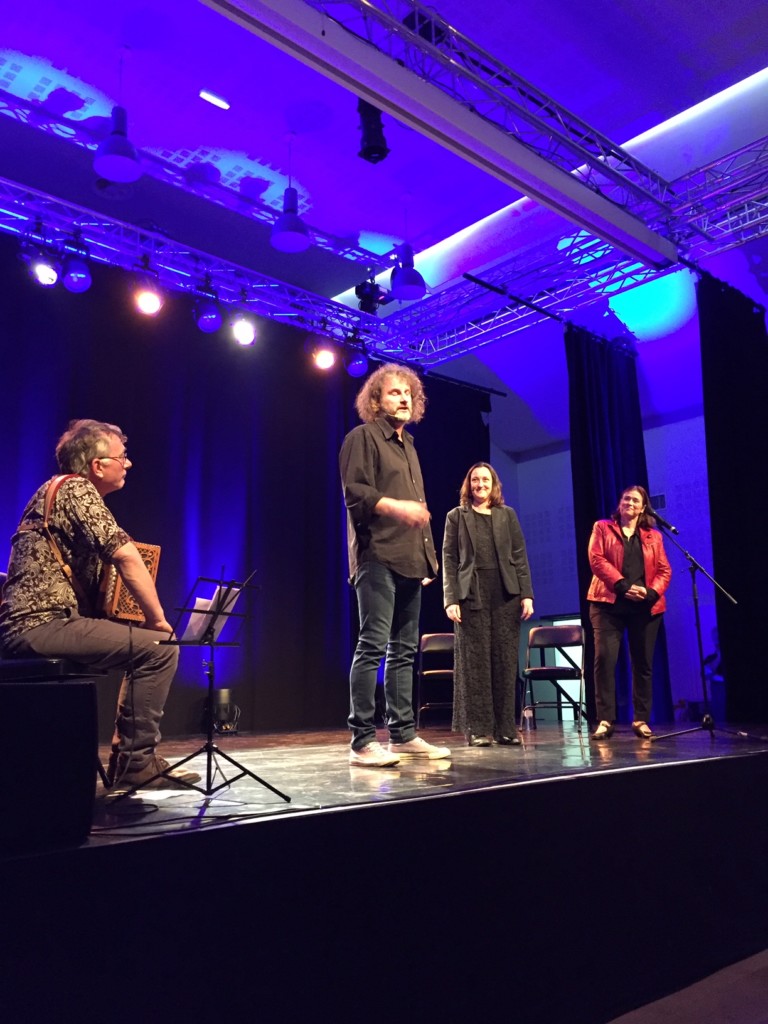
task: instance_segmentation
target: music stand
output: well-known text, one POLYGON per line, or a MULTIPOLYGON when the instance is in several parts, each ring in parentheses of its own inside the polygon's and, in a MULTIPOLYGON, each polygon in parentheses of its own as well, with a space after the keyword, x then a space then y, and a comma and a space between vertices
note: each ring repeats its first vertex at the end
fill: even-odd
POLYGON ((206 577, 198 577, 184 606, 178 611, 191 613, 190 619, 182 638, 165 640, 159 643, 181 646, 208 647, 208 657, 203 659, 203 669, 208 681, 208 691, 206 713, 206 741, 201 747, 152 777, 116 796, 115 801, 128 796, 149 783, 168 775, 174 770, 202 754, 206 755, 206 786, 180 780, 183 786, 209 796, 247 776, 289 803, 291 798, 217 747, 213 740, 215 725, 214 701, 215 669, 214 657, 216 648, 240 646, 237 642, 221 642, 218 638, 228 619, 243 616, 232 611, 240 591, 249 587, 254 572, 243 582, 218 580, 206 577), (217 771, 224 775, 220 768, 213 766, 214 757, 222 758, 238 770, 238 774, 214 786, 213 779, 217 771), (212 599, 196 598, 194 606, 190 606, 193 597, 201 583, 215 583, 217 588, 212 599))

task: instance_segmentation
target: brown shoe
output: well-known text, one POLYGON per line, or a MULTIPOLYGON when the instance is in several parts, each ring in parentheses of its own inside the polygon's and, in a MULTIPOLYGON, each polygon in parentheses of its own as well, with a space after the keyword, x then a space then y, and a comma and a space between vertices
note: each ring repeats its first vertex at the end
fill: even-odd
POLYGON ((610 739, 614 732, 614 727, 612 723, 602 720, 591 735, 592 740, 605 740, 610 739))
POLYGON ((181 789, 188 788, 201 780, 201 776, 197 773, 181 768, 170 770, 170 765, 167 760, 155 754, 141 769, 131 771, 130 767, 123 773, 124 762, 122 754, 118 760, 117 768, 112 783, 113 787, 121 790, 138 788, 147 789, 181 789))

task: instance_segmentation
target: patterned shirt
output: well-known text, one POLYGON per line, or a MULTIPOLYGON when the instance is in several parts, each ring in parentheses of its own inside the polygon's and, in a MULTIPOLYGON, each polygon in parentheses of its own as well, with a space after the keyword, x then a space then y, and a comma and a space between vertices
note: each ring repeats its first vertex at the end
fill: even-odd
MULTIPOLYGON (((78 605, 77 595, 54 556, 42 527, 47 482, 37 490, 24 510, 19 528, 12 538, 12 549, 0 612, 0 644, 54 619, 68 616, 78 605)), ((80 476, 65 480, 55 498, 49 521, 50 529, 65 563, 69 565, 90 601, 90 607, 79 607, 80 615, 92 616, 96 607, 102 561, 109 561, 114 552, 132 539, 120 528, 92 483, 80 476)))

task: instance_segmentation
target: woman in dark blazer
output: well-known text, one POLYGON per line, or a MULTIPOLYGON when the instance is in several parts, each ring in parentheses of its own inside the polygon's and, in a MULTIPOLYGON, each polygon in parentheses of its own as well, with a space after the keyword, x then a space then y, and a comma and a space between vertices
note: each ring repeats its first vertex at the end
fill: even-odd
POLYGON ((470 468, 462 485, 459 506, 451 510, 446 519, 443 548, 444 604, 447 616, 454 624, 455 637, 453 730, 465 733, 469 746, 490 746, 493 740, 504 745, 520 744, 516 726, 515 694, 518 671, 520 621, 533 615, 533 593, 524 537, 515 511, 504 503, 499 477, 491 465, 481 461, 470 468))

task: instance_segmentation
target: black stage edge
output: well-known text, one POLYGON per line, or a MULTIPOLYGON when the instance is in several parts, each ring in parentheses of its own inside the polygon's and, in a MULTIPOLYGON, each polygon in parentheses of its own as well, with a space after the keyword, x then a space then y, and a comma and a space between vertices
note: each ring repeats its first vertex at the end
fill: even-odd
POLYGON ((25 857, 2 864, 4 976, 11 989, 1 1003, 6 1020, 102 1022, 194 1022, 248 1013, 247 1020, 356 1019, 457 1021, 465 1016, 532 1024, 601 1024, 768 946, 768 814, 768 752, 529 782, 322 812, 300 812, 214 830, 25 857))

